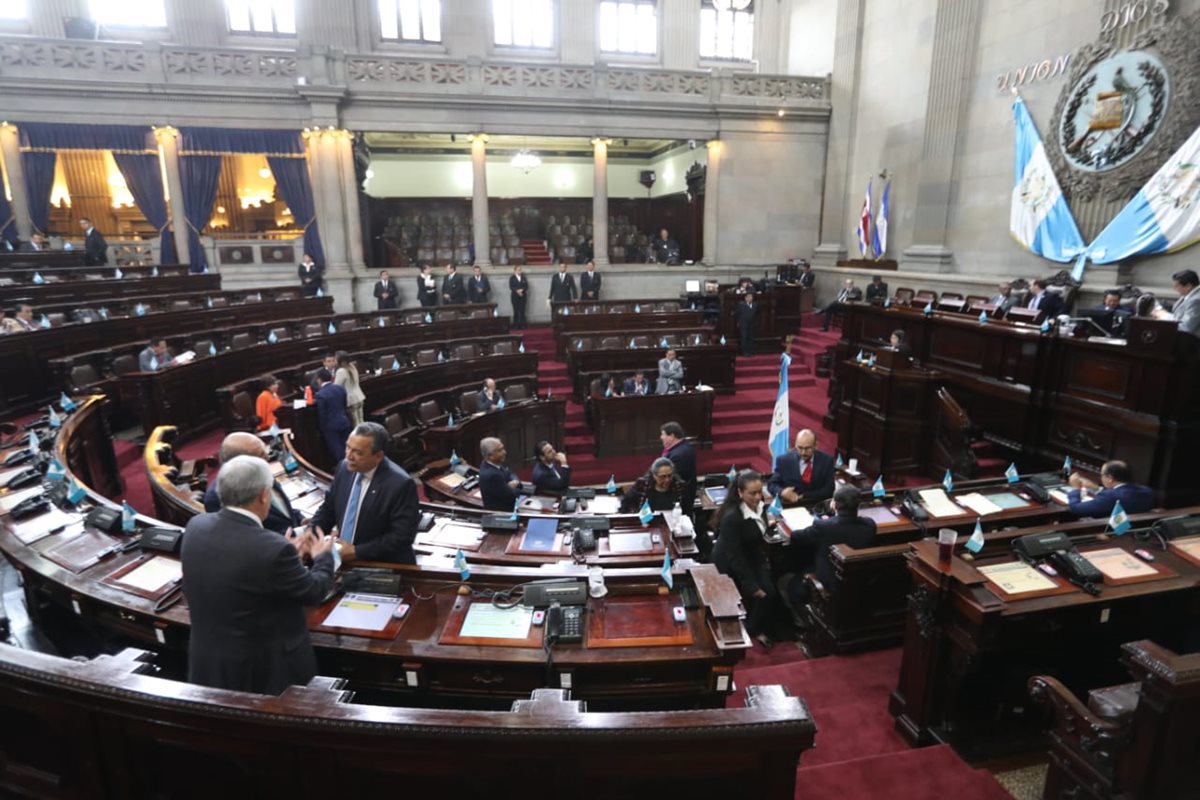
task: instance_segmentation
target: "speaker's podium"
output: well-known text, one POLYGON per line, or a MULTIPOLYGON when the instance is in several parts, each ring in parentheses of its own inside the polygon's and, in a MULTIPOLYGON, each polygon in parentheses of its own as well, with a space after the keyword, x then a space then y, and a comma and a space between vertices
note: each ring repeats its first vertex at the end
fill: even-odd
POLYGON ((850 458, 858 459, 858 470, 868 477, 883 474, 886 482, 905 475, 924 473, 933 434, 934 396, 936 389, 936 374, 913 366, 910 357, 890 348, 882 347, 871 353, 863 352, 863 361, 848 359, 839 364, 836 394, 836 422, 839 446, 850 458))

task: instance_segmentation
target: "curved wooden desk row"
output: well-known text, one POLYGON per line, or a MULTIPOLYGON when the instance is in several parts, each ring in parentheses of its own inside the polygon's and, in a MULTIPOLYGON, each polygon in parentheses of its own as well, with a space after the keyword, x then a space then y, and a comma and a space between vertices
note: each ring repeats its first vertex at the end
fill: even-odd
POLYGON ((83 267, 84 253, 78 250, 45 250, 33 252, 17 250, 13 251, 0 251, 0 275, 11 269, 57 267, 83 267))
POLYGON ((133 649, 81 662, 0 646, 0 712, 11 735, 0 740, 0 792, 47 798, 88 797, 103 798, 199 796, 316 798, 394 792, 397 785, 420 796, 441 796, 452 785, 455 794, 507 798, 528 796, 531 780, 567 788, 577 798, 642 797, 669 789, 698 797, 750 797, 789 800, 794 796, 796 766, 802 751, 812 746, 816 729, 804 703, 777 686, 747 686, 745 708, 644 713, 592 712, 560 690, 537 690, 505 711, 463 711, 357 705, 337 680, 319 677, 276 698, 202 688, 154 677, 151 654, 133 649))
POLYGON ((340 350, 353 352, 426 343, 432 344, 461 338, 500 335, 508 332, 509 319, 505 317, 407 323, 395 312, 377 314, 333 318, 342 328, 338 333, 255 344, 209 356, 199 355, 193 362, 152 373, 132 372, 121 376, 118 386, 122 402, 137 413, 147 434, 160 424, 176 424, 185 437, 209 428, 219 423, 221 410, 216 390, 230 383, 269 373, 277 366, 305 361, 316 362, 327 353, 340 350), (378 321, 392 324, 379 328, 378 321), (355 329, 347 330, 347 323, 352 323, 355 329))
POLYGON ((161 265, 157 267, 138 265, 91 267, 82 265, 82 259, 64 260, 58 263, 36 264, 34 259, 27 258, 14 260, 9 264, 8 254, 0 253, 0 297, 7 301, 11 292, 18 292, 26 288, 36 288, 50 284, 64 285, 73 283, 77 287, 85 283, 101 280, 115 281, 122 280, 130 281, 157 278, 171 278, 206 277, 201 275, 190 275, 188 265, 161 265), (39 284, 34 282, 34 274, 40 275, 46 283, 39 284), (122 278, 115 277, 117 268, 121 270, 122 278))
MULTIPOLYGON (((649 372, 656 371, 658 362, 665 354, 664 348, 628 349, 623 346, 617 349, 567 350, 567 365, 575 396, 580 399, 587 395, 588 387, 584 375, 604 372, 628 375, 639 369, 649 372)), ((685 369, 684 382, 691 386, 701 383, 712 387, 720 393, 726 394, 734 392, 736 346, 731 342, 724 345, 716 344, 677 347, 673 348, 685 369)))
POLYGON ((701 446, 711 446, 714 391, 692 391, 677 394, 616 397, 588 397, 585 402, 586 416, 594 432, 594 452, 597 457, 624 455, 648 455, 661 453, 660 427, 667 421, 677 421, 690 437, 695 437, 701 446))
POLYGON ((148 308, 156 307, 168 298, 198 298, 202 304, 205 297, 211 294, 215 299, 220 293, 220 276, 198 275, 192 276, 147 278, 139 280, 113 280, 103 293, 94 286, 100 279, 22 287, 27 291, 17 291, 0 286, 0 304, 7 308, 20 302, 33 305, 36 315, 46 314, 54 325, 87 321, 88 314, 74 312, 92 308, 92 317, 103 317, 101 309, 106 310, 108 316, 121 316, 123 309, 130 308, 140 302, 148 308), (65 315, 56 319, 54 314, 65 315))
POLYGON ((661 343, 661 337, 667 336, 671 345, 683 344, 683 339, 679 336, 679 331, 695 331, 703 326, 703 315, 701 311, 684 310, 686 311, 638 312, 559 316, 554 323, 553 331, 558 357, 563 358, 569 345, 576 337, 607 336, 627 337, 631 332, 648 337, 652 341, 661 343))

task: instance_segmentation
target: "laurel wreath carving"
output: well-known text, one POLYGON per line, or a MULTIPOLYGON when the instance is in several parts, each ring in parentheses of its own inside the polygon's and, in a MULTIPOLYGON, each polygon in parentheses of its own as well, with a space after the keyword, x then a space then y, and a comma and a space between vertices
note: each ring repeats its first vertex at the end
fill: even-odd
MULTIPOLYGON (((1151 96, 1151 108, 1147 123, 1134 135, 1120 140, 1105 148, 1100 155, 1107 161, 1120 163, 1139 150, 1143 143, 1158 131, 1166 105, 1166 73, 1148 60, 1138 63, 1138 71, 1146 81, 1147 88, 1151 96)), ((1079 109, 1095 84, 1097 76, 1092 74, 1074 92, 1066 109, 1060 144, 1065 151, 1076 138, 1075 120, 1079 109)), ((1073 158, 1079 164, 1090 166, 1096 162, 1098 155, 1090 151, 1084 150, 1073 158)))

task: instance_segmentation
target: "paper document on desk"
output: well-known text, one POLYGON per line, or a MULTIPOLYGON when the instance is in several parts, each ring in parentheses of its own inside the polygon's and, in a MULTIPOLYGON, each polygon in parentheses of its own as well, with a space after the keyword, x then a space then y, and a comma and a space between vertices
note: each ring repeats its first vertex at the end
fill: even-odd
POLYGON ((614 554, 629 553, 641 553, 654 551, 650 533, 609 533, 609 551, 614 554))
POLYGON ((588 508, 586 513, 592 515, 600 515, 615 514, 620 511, 620 498, 616 496, 598 494, 596 497, 587 500, 588 508))
POLYGON ((314 488, 311 484, 304 480, 299 478, 290 478, 280 482, 280 487, 290 502, 296 500, 314 488))
POLYGON ((499 608, 487 602, 474 602, 468 609, 459 634, 463 638, 483 638, 524 640, 528 637, 532 621, 533 608, 521 606, 506 608, 499 608))
POLYGON ((189 363, 195 359, 196 355, 195 351, 188 350, 177 355, 174 360, 176 364, 184 364, 189 363))
POLYGON ((1107 548, 1099 550, 1081 552, 1082 556, 1100 571, 1107 579, 1118 580, 1129 578, 1157 575, 1159 571, 1152 566, 1141 561, 1131 554, 1121 548, 1107 548))
POLYGON ((50 511, 35 517, 16 523, 12 526, 12 532, 22 543, 27 545, 44 538, 54 532, 83 519, 83 515, 68 513, 53 507, 50 511))
POLYGON ((171 583, 178 582, 182 579, 182 566, 180 561, 156 556, 151 558, 138 567, 120 577, 115 579, 117 583, 147 592, 156 592, 171 583))
POLYGON ((1064 506, 1069 505, 1069 495, 1063 490, 1058 488, 1049 490, 1049 494, 1052 500, 1064 506))
POLYGON ((783 509, 782 516, 783 520, 792 531, 798 531, 806 529, 813 524, 813 517, 810 511, 803 507, 796 507, 783 509))
POLYGON ((321 624, 328 627, 338 627, 358 630, 381 631, 386 628, 400 602, 398 598, 386 596, 346 594, 321 624))
POLYGON ((463 483, 466 479, 464 476, 454 472, 450 472, 443 475, 439 478, 442 484, 449 488, 454 488, 463 483))
POLYGON ((948 497, 944 489, 939 488, 921 490, 918 492, 920 499, 931 516, 936 518, 963 515, 963 510, 948 497))
POLYGON ((980 493, 974 492, 967 494, 956 496, 955 500, 980 516, 984 516, 1001 512, 1002 508, 989 500, 980 493))
POLYGON ((1020 561, 979 567, 978 570, 1007 594, 1012 595, 1048 590, 1057 588, 1057 584, 1041 573, 1027 564, 1020 561))

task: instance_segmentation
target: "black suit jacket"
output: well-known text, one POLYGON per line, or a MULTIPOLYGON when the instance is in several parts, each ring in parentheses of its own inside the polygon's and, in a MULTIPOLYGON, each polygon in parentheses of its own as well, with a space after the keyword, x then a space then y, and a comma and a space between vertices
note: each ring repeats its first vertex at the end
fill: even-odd
POLYGON ((882 282, 877 285, 873 282, 867 285, 866 292, 866 300, 871 301, 877 299, 881 301, 888 297, 888 286, 886 282, 882 282))
POLYGON ((712 552, 713 562, 720 572, 734 579, 743 598, 750 598, 758 589, 770 594, 775 590, 771 580, 771 572, 764 544, 763 532, 755 521, 745 518, 739 504, 722 515, 718 528, 718 536, 712 552))
POLYGON ((569 487, 572 468, 555 464, 548 466, 539 460, 535 463, 532 473, 532 482, 538 490, 563 491, 569 487))
POLYGON ((377 300, 377 305, 378 309, 393 309, 397 308, 397 288, 393 280, 389 279, 386 283, 386 285, 377 280, 374 285, 374 296, 377 300), (390 296, 386 298, 382 297, 386 292, 390 296))
POLYGON ((277 694, 294 684, 306 684, 317 672, 304 607, 319 603, 333 584, 333 556, 327 553, 317 557, 311 569, 304 568, 293 545, 238 513, 227 509, 199 515, 188 522, 182 542, 183 588, 190 614, 188 681, 195 684, 242 691, 277 694))
MULTIPOLYGON (((1038 308, 1043 314, 1043 319, 1049 320, 1058 316, 1062 311, 1063 305, 1061 297, 1058 293, 1047 291, 1042 296, 1039 302, 1038 308)), ((1028 308, 1033 296, 1026 298, 1024 305, 1028 308)))
MULTIPOLYGON (((404 470, 389 459, 383 458, 361 502, 353 541, 357 560, 414 564, 413 544, 419 520, 419 505, 415 482, 404 470)), ((355 476, 342 461, 338 465, 333 482, 313 522, 328 534, 334 526, 341 526, 355 476)))
POLYGON ((643 383, 640 392, 633 378, 628 378, 623 382, 622 395, 649 395, 654 394, 654 385, 649 379, 643 378, 643 383))
POLYGON ((793 545, 808 548, 815 548, 812 553, 814 568, 817 578, 828 591, 836 591, 837 577, 829 556, 830 547, 837 544, 843 544, 858 548, 872 547, 876 542, 876 525, 873 519, 856 516, 852 517, 839 515, 831 518, 818 520, 809 528, 793 533, 791 539, 793 545))
POLYGON ((309 268, 302 262, 298 267, 297 272, 298 276, 301 281, 302 294, 306 297, 313 297, 321 287, 323 276, 323 267, 314 262, 309 268))
POLYGON ((461 275, 456 272, 455 273, 444 276, 441 288, 443 299, 446 304, 464 304, 467 300, 467 292, 461 275))
MULTIPOLYGON (((273 490, 280 499, 285 510, 281 511, 273 502, 267 517, 263 524, 265 528, 280 534, 285 534, 288 528, 294 528, 301 523, 301 515, 293 509, 286 495, 276 481, 273 486, 273 490)), ((207 486, 203 500, 205 511, 211 513, 218 512, 222 507, 216 489, 216 484, 215 480, 207 486)))
POLYGON ((806 273, 801 271, 799 280, 800 286, 804 288, 812 288, 815 284, 815 273, 810 271, 806 273))
POLYGON ((551 279, 549 296, 551 300, 560 301, 571 301, 576 299, 577 293, 575 282, 573 277, 569 272, 564 275, 556 272, 551 279))
POLYGON ((741 334, 753 333, 755 325, 755 319, 758 313, 759 306, 756 302, 754 305, 749 305, 743 301, 738 304, 735 308, 735 319, 738 330, 741 334))
POLYGON ((523 301, 527 300, 528 296, 528 279, 523 275, 519 278, 514 274, 509 276, 509 286, 512 299, 523 301), (523 289, 525 293, 519 296, 516 293, 518 289, 523 289))
POLYGON ((84 263, 89 266, 102 265, 107 264, 107 252, 108 246, 102 234, 93 227, 90 232, 86 235, 85 244, 85 256, 84 263))
POLYGON ((768 484, 768 489, 772 495, 778 495, 786 486, 795 489, 801 496, 801 502, 807 504, 831 498, 834 490, 835 462, 831 456, 818 450, 814 453, 811 480, 807 485, 802 480, 799 455, 795 450, 791 450, 777 459, 775 470, 768 484))
POLYGON ((479 485, 485 509, 500 511, 512 511, 516 501, 520 494, 519 489, 509 487, 508 483, 518 478, 506 465, 497 466, 485 460, 479 469, 479 485))
POLYGON ((486 303, 489 299, 491 288, 489 278, 485 275, 481 275, 477 280, 473 275, 468 281, 468 293, 470 302, 475 303, 486 303))
POLYGON ((690 517, 694 514, 694 505, 697 489, 697 468, 695 451, 693 447, 687 440, 678 443, 666 453, 666 457, 672 462, 676 476, 683 482, 684 486, 682 507, 685 513, 690 517))
POLYGON ((582 299, 591 300, 599 299, 602 280, 601 274, 597 272, 589 273, 585 271, 581 276, 579 285, 582 299))
POLYGON ((437 305, 438 295, 435 279, 435 288, 431 289, 426 288, 424 276, 418 276, 416 280, 418 288, 418 299, 421 306, 429 307, 437 305))

